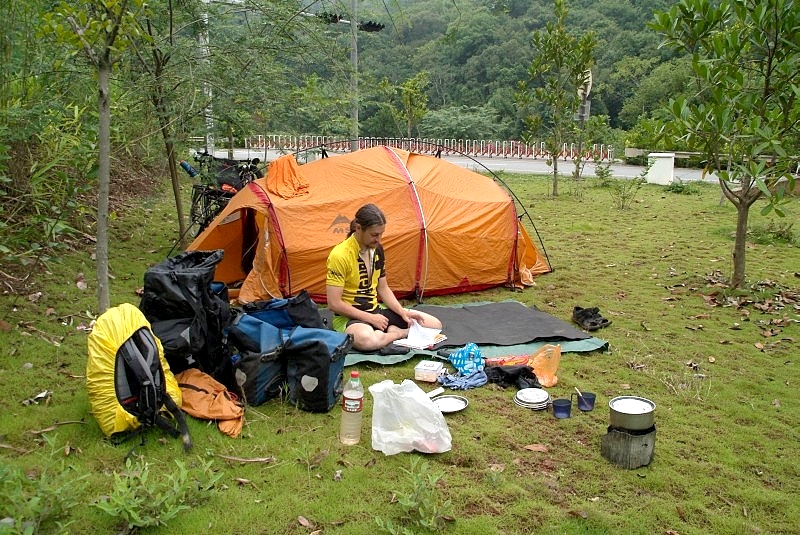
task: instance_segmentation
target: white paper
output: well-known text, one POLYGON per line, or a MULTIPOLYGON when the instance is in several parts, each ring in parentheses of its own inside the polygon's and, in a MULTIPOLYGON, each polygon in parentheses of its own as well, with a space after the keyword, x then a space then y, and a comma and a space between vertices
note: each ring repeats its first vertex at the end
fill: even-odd
POLYGON ((408 333, 407 338, 396 340, 395 344, 416 349, 425 349, 437 342, 437 336, 441 331, 441 329, 427 328, 420 325, 415 321, 412 321, 408 333))

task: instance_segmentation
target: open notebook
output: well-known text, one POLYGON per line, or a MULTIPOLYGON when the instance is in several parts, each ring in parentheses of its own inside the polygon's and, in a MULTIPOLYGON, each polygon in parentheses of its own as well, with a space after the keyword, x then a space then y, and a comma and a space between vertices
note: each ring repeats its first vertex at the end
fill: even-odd
POLYGON ((442 334, 440 329, 423 327, 414 321, 411 324, 407 338, 395 340, 394 344, 415 349, 427 349, 447 339, 446 335, 442 334))

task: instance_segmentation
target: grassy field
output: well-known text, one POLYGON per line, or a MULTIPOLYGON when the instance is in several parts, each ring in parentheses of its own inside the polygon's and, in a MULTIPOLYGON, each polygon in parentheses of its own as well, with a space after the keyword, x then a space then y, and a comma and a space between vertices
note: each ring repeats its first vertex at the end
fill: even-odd
MULTIPOLYGON (((724 284, 730 272, 735 210, 728 202, 721 204, 717 185, 697 185, 684 195, 646 184, 626 210, 617 210, 613 190, 592 180, 578 189, 565 179, 559 198, 548 198, 546 178, 508 175, 502 178, 515 190, 544 241, 554 272, 538 278, 536 286, 518 293, 503 289, 425 301, 430 304, 515 299, 569 321, 573 306, 597 306, 613 325, 595 334, 610 343, 608 352, 563 353, 552 397, 567 396, 576 388, 597 393, 597 409, 562 420, 514 405, 514 390, 490 385, 466 392, 469 408, 446 417, 453 439, 452 451, 439 455, 403 454, 388 457, 370 448, 371 397, 367 394, 362 443, 348 448, 337 443, 339 411, 314 415, 277 401, 247 410, 245 430, 239 439, 227 438, 208 422, 190 420, 195 449, 184 455, 178 442, 152 430, 143 446, 137 440, 116 446, 105 440, 90 413, 85 388, 86 330, 96 307, 93 260, 89 246, 32 268, 27 276, 6 277, 0 304, 0 480, 0 517, 42 520, 41 533, 120 533, 125 523, 94 505, 110 495, 125 495, 129 510, 155 504, 178 515, 140 533, 299 534, 369 534, 401 531, 398 527, 381 530, 375 520, 409 527, 407 533, 424 533, 424 520, 443 520, 439 532, 455 534, 800 534, 800 471, 796 457, 800 434, 800 361, 797 341, 800 336, 800 240, 790 226, 800 209, 795 199, 785 220, 761 217, 759 202, 751 210, 752 237, 747 250, 747 288, 734 292, 724 284), (657 436, 653 462, 629 471, 606 461, 599 450, 609 422, 608 400, 617 395, 639 395, 655 401, 657 436), (137 507, 134 494, 124 494, 127 473, 150 477, 138 487, 152 492, 137 507), (139 458, 126 473, 123 458, 134 446, 139 458), (211 470, 217 479, 212 491, 201 492, 211 470), (27 402, 47 390, 40 403, 27 402)), ((136 303, 144 271, 170 253, 176 224, 168 190, 163 195, 133 203, 114 220, 112 251, 112 304, 136 303)), ((418 359, 394 366, 360 365, 363 383, 411 378, 418 359)))

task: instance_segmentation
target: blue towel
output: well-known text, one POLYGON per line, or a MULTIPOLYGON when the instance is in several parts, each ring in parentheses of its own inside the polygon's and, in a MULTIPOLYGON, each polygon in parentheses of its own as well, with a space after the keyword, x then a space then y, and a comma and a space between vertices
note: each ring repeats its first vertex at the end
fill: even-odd
POLYGON ((442 386, 450 388, 454 390, 465 390, 482 386, 488 382, 488 378, 484 370, 477 370, 468 375, 462 375, 458 373, 442 376, 438 379, 442 386))

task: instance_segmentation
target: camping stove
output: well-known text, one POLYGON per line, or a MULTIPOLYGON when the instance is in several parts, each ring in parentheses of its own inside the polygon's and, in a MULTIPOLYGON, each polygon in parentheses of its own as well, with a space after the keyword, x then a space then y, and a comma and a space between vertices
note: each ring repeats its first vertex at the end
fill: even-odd
POLYGON ((656 432, 655 424, 648 429, 640 430, 634 430, 613 426, 608 426, 607 434, 601 438, 601 455, 611 462, 623 468, 632 469, 647 465, 653 460, 656 432))

